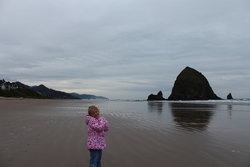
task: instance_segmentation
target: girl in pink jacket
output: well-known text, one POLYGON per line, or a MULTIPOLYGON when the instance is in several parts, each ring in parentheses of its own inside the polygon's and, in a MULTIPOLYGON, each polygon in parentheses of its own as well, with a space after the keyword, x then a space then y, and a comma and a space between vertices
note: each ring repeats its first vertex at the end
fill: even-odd
POLYGON ((90 158, 89 167, 101 167, 101 163, 102 151, 106 146, 105 137, 104 139, 104 134, 109 128, 109 124, 107 120, 103 117, 100 117, 99 110, 96 106, 90 106, 88 110, 88 114, 85 118, 85 121, 88 127, 87 147, 89 149, 90 153, 90 158))

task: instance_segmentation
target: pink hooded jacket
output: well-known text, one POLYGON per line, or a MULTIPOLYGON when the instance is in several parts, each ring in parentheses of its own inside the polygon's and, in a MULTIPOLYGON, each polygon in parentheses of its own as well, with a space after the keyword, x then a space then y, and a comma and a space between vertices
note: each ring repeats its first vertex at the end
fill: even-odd
POLYGON ((101 117, 97 119, 88 115, 85 117, 85 121, 88 127, 87 147, 88 149, 92 149, 103 150, 106 146, 106 142, 104 137, 104 133, 109 130, 109 124, 107 120, 103 117, 101 117))

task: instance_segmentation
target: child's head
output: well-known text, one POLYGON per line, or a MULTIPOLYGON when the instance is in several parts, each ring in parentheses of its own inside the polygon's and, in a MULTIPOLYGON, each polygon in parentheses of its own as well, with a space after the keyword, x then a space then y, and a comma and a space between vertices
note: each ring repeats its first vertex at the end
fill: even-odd
POLYGON ((96 106, 92 105, 93 106, 89 106, 88 110, 88 114, 91 116, 96 118, 99 117, 99 110, 96 106))

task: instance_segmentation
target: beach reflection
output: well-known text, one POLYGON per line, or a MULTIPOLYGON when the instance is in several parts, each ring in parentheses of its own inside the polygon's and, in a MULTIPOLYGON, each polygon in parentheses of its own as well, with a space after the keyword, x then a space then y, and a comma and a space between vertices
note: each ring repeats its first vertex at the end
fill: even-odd
POLYGON ((213 115, 214 110, 216 109, 216 105, 212 104, 205 104, 177 103, 169 103, 169 104, 173 118, 173 119, 176 123, 176 126, 189 131, 198 130, 202 131, 207 129, 209 123, 213 115))
POLYGON ((157 111, 157 112, 161 113, 163 110, 163 102, 158 101, 160 102, 157 101, 153 102, 154 101, 149 101, 148 104, 148 111, 153 112, 157 111))
POLYGON ((227 105, 228 117, 230 119, 232 119, 232 110, 233 108, 231 104, 229 104, 227 105))

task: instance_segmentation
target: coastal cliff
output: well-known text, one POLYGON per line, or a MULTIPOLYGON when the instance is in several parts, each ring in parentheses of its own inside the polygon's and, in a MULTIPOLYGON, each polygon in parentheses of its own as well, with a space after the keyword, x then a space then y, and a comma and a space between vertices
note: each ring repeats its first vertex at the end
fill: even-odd
POLYGON ((107 100, 108 98, 102 96, 98 96, 86 94, 68 93, 52 89, 49 88, 42 84, 38 86, 29 86, 24 84, 20 82, 10 82, 6 81, 3 79, 4 80, 0 80, 0 97, 15 97, 30 98, 49 99, 100 99, 104 100, 103 99, 107 100))

